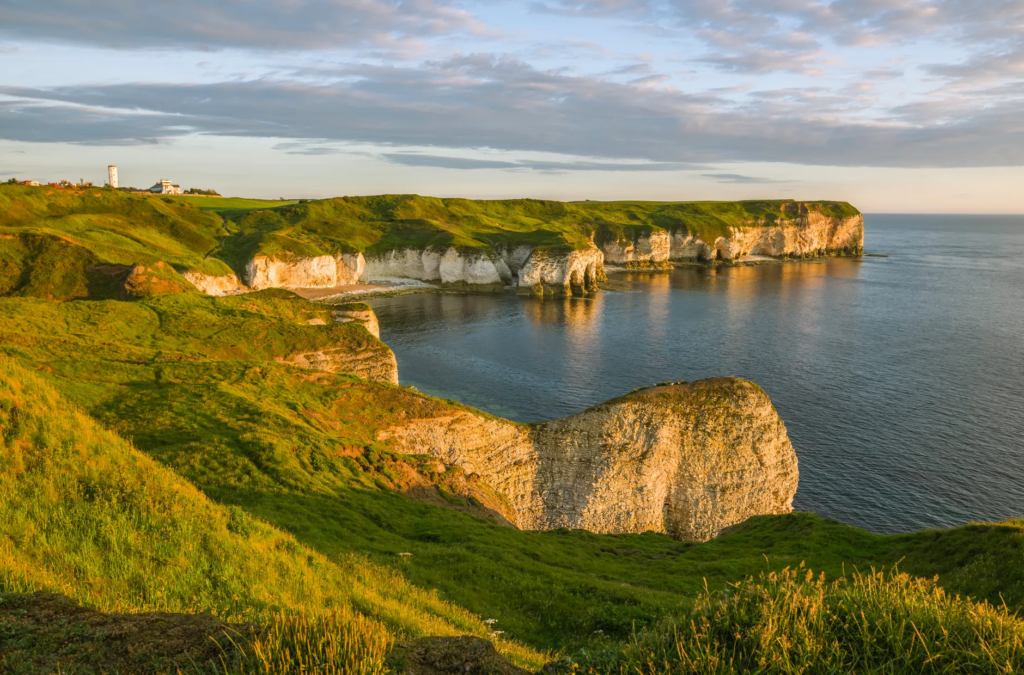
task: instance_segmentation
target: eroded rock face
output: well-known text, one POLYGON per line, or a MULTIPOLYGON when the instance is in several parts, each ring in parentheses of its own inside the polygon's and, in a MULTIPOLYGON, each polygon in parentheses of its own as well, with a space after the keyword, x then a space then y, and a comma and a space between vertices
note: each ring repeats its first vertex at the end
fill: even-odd
POLYGON ((856 253, 863 249, 864 235, 862 214, 845 218, 827 216, 808 210, 805 205, 795 204, 794 208, 801 212, 790 220, 771 225, 753 224, 749 227, 731 229, 728 237, 719 237, 710 244, 685 231, 673 232, 670 237, 670 256, 672 260, 686 261, 735 260, 748 256, 795 257, 843 253, 856 253))
POLYGON ((189 270, 183 273, 184 278, 200 291, 210 296, 222 296, 233 295, 245 292, 250 289, 244 287, 234 273, 221 276, 208 275, 189 270))
POLYGON ((332 313, 332 318, 335 323, 346 323, 353 322, 361 324, 375 337, 379 339, 380 335, 379 323, 374 311, 370 306, 364 303, 352 303, 336 306, 332 313))
POLYGON ((597 291, 597 280, 603 278, 603 253, 592 244, 582 251, 556 252, 537 250, 530 246, 500 247, 491 250, 451 247, 441 250, 397 249, 365 258, 362 254, 337 256, 320 256, 282 260, 273 260, 264 255, 257 255, 248 263, 246 274, 249 287, 256 291, 265 288, 328 288, 340 285, 398 279, 412 279, 465 287, 477 290, 500 290, 507 286, 518 286, 522 293, 541 296, 586 295, 597 291))
POLYGON ((602 247, 605 262, 620 264, 632 262, 665 262, 669 260, 671 252, 671 238, 668 231, 653 231, 649 236, 640 237, 636 240, 612 241, 606 242, 602 247))
POLYGON ((326 255, 285 260, 272 259, 262 254, 255 256, 246 266, 247 285, 254 290, 261 290, 267 288, 326 288, 357 283, 365 270, 366 262, 362 253, 334 255, 326 255))
POLYGON ((523 295, 550 296, 586 295, 597 292, 597 281, 603 272, 604 254, 592 242, 588 248, 566 252, 535 249, 519 270, 518 279, 518 292, 523 295))
POLYGON ((493 290, 498 290, 511 281, 511 276, 503 260, 494 253, 475 249, 450 247, 442 251, 431 249, 422 250, 408 249, 392 250, 382 255, 370 256, 361 279, 365 282, 389 279, 403 278, 454 285, 462 285, 493 290))
POLYGON ((327 349, 298 353, 275 359, 281 363, 286 363, 312 370, 353 375, 367 380, 399 385, 397 360, 393 352, 384 344, 377 341, 377 345, 369 345, 363 349, 354 350, 350 348, 327 349))
POLYGON ((415 420, 380 432, 378 438, 405 453, 426 453, 478 475, 508 497, 516 513, 516 526, 527 529, 579 528, 601 533, 663 531, 680 540, 705 540, 753 515, 790 513, 798 481, 797 459, 785 429, 767 395, 753 383, 733 378, 721 378, 694 383, 653 388, 596 406, 576 416, 528 427, 466 411, 452 417, 415 420))

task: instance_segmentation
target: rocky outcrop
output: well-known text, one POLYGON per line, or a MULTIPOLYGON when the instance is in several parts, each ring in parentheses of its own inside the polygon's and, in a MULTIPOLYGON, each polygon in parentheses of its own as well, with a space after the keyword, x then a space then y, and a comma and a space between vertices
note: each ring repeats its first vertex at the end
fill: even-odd
POLYGON ((518 273, 518 293, 522 295, 547 296, 591 295, 598 290, 597 282, 603 273, 604 255, 592 242, 586 249, 570 251, 535 249, 523 264, 518 273))
POLYGON ((122 295, 123 299, 140 299, 158 295, 180 293, 188 291, 191 287, 182 276, 166 263, 159 261, 150 265, 135 264, 128 271, 123 282, 122 295))
POLYGON ((368 305, 364 303, 347 303, 333 308, 332 315, 333 321, 337 323, 348 323, 352 322, 361 324, 376 338, 380 339, 380 332, 378 320, 372 308, 368 305))
POLYGON ((379 432, 378 439, 407 454, 429 454, 483 478, 511 501, 518 527, 529 529, 577 528, 602 533, 661 531, 681 540, 705 540, 753 515, 789 513, 798 482, 797 460, 785 429, 767 395, 754 384, 734 378, 721 378, 694 383, 655 387, 608 402, 571 417, 527 427, 465 411, 449 417, 414 420, 379 432))
POLYGON ((236 275, 232 273, 220 276, 208 275, 188 269, 181 275, 200 291, 210 296, 221 296, 234 295, 250 290, 241 284, 236 275))
POLYGON ((830 254, 857 254, 863 249, 864 235, 862 215, 843 217, 826 216, 804 204, 794 203, 792 220, 781 220, 774 223, 752 223, 747 227, 731 228, 727 236, 720 236, 710 243, 703 241, 699 236, 684 230, 673 232, 670 238, 670 256, 672 260, 697 262, 714 260, 733 261, 749 256, 790 257, 805 257, 830 254))
POLYGON ((670 234, 665 230, 656 230, 645 236, 640 236, 634 240, 626 239, 606 241, 602 247, 605 262, 619 264, 624 264, 634 262, 664 262, 669 260, 671 251, 670 234))
POLYGON ((273 259, 263 254, 256 255, 246 266, 246 275, 247 285, 254 290, 261 290, 267 288, 330 288, 341 285, 356 284, 365 271, 366 262, 362 253, 351 254, 327 255, 281 259, 273 259))
POLYGON ((348 347, 334 349, 328 348, 313 351, 296 353, 286 357, 280 357, 275 360, 312 370, 353 375, 371 381, 399 384, 397 361, 393 352, 383 343, 375 340, 376 344, 371 344, 362 349, 352 349, 348 347))

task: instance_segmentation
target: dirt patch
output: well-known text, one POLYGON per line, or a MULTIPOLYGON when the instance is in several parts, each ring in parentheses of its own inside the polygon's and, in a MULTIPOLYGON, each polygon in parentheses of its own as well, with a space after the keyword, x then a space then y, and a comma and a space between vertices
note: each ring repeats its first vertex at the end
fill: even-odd
POLYGON ((172 614, 168 613, 108 614, 83 607, 63 595, 38 592, 33 594, 0 594, 0 672, 14 675, 59 672, 65 675, 80 675, 96 673, 120 673, 147 674, 183 672, 212 672, 225 654, 229 659, 235 650, 231 643, 246 644, 257 632, 251 625, 227 624, 209 614, 172 614))
POLYGON ((404 675, 526 675, 530 672, 517 667, 498 653, 490 641, 471 636, 453 637, 428 637, 396 644, 386 661, 393 673, 404 675))

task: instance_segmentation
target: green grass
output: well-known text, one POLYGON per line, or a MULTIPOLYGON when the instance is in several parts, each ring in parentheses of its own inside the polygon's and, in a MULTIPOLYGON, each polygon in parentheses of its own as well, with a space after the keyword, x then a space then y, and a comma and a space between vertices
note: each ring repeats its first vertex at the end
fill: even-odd
POLYGON ((783 675, 803 673, 882 673, 891 674, 1016 673, 1024 669, 1024 621, 1001 607, 973 603, 947 594, 932 582, 896 572, 854 572, 831 582, 801 565, 797 568, 761 574, 718 591, 701 593, 682 616, 638 633, 627 648, 583 655, 582 666, 603 673, 767 673, 783 675))
MULTIPOLYGON (((345 651, 330 646, 330 641, 314 640, 322 658, 336 663, 354 655, 378 656, 380 638, 440 634, 490 634, 480 618, 408 583, 400 576, 357 555, 324 556, 241 510, 217 505, 174 472, 152 460, 75 408, 43 380, 7 358, 0 357, 0 521, 0 592, 23 593, 41 589, 64 594, 103 611, 211 612, 229 621, 278 626, 261 640, 274 651, 304 635, 331 633, 339 626, 351 632, 345 651)), ((0 665, 24 664, 27 656, 46 660, 46 654, 24 654, 14 637, 0 644, 0 665)), ((523 664, 539 665, 540 654, 504 641, 501 646, 523 664)), ((266 672, 293 672, 278 665, 266 672)))
POLYGON ((835 577, 847 566, 889 566, 901 560, 904 571, 939 578, 948 590, 1019 607, 1024 603, 1022 529, 1014 523, 882 537, 808 514, 758 518, 707 544, 680 543, 662 535, 597 535, 581 531, 521 532, 468 513, 415 501, 400 493, 402 472, 419 466, 417 459, 397 456, 375 440, 377 429, 402 419, 445 416, 466 408, 405 389, 344 376, 312 373, 272 362, 277 354, 369 339, 361 326, 307 326, 308 319, 328 311, 280 290, 238 297, 164 296, 134 303, 104 302, 49 303, 24 299, 0 300, 0 340, 6 352, 32 368, 105 426, 132 440, 136 447, 195 484, 216 501, 236 507, 296 537, 298 541, 330 559, 356 551, 374 563, 395 570, 419 587, 437 589, 442 597, 483 617, 497 619, 505 635, 539 648, 573 652, 628 638, 635 628, 657 624, 705 587, 716 589, 770 566, 775 569, 804 562, 835 577))

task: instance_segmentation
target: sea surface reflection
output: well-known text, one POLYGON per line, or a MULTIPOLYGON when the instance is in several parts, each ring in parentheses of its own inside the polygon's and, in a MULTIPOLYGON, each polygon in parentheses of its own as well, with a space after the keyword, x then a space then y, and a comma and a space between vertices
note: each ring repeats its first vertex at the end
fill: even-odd
POLYGON ((800 459, 802 479, 795 506, 875 531, 890 532, 1024 516, 1024 217, 868 216, 868 250, 890 256, 715 269, 689 268, 666 274, 613 274, 618 290, 604 291, 597 298, 538 301, 509 295, 416 295, 374 300, 385 341, 396 351, 402 382, 518 421, 536 421, 569 415, 640 386, 670 380, 735 375, 756 381, 770 394, 787 426, 800 459))

